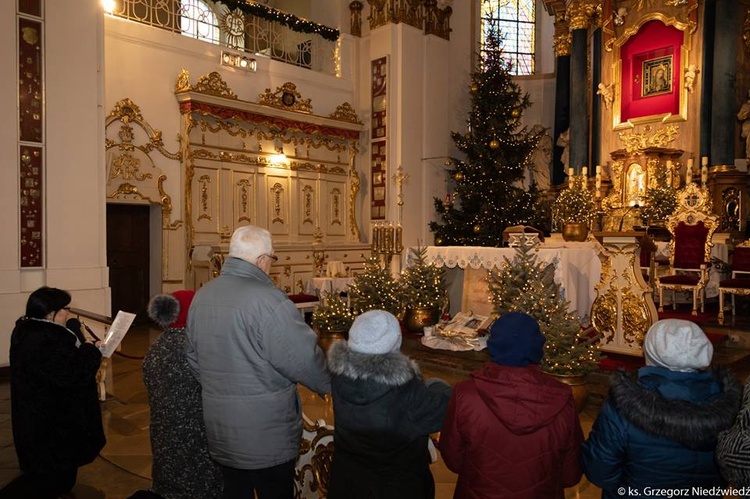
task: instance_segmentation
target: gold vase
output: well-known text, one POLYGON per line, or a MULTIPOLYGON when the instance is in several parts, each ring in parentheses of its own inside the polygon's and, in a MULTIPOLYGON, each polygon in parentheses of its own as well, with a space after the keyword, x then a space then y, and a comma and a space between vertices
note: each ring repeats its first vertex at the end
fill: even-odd
POLYGON ((570 386, 572 390, 576 409, 580 413, 584 408, 588 399, 589 393, 586 383, 587 375, 582 374, 580 375, 570 375, 546 373, 561 382, 570 386))
POLYGON ((440 307, 426 307, 424 308, 407 308, 404 318, 404 324, 407 330, 418 333, 422 333, 424 327, 434 325, 439 321, 440 313, 440 307))
POLYGON ((562 234, 564 240, 570 242, 581 242, 586 241, 588 234, 588 224, 584 222, 568 222, 563 225, 562 234))

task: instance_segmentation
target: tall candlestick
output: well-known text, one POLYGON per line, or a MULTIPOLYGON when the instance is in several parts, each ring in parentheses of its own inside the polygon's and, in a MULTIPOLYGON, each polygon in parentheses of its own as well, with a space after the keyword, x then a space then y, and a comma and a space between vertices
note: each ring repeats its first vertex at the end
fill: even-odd
POLYGON ((708 168, 706 164, 704 164, 701 169, 701 183, 704 188, 706 184, 708 179, 708 168))
POLYGON ((588 173, 588 169, 587 166, 584 166, 582 169, 582 175, 584 178, 587 177, 588 173))
POLYGON ((574 170, 571 166, 568 170, 569 182, 569 187, 571 187, 573 186, 574 176, 574 170))
POLYGON ((396 252, 400 253, 401 252, 403 248, 402 241, 402 231, 403 231, 402 227, 399 223, 396 228, 396 252))
POLYGON ((692 177, 693 159, 691 158, 687 160, 685 179, 686 186, 692 182, 692 177))
POLYGON ((595 170, 596 174, 600 174, 599 175, 602 173, 602 169, 601 165, 596 165, 595 170))
POLYGON ((708 157, 704 156, 701 159, 701 165, 704 166, 708 166, 708 157))

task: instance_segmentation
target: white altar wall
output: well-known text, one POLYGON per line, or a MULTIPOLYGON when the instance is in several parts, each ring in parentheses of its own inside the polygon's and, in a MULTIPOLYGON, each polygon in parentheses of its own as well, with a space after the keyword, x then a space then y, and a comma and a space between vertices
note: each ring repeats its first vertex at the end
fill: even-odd
MULTIPOLYGON (((472 311, 477 314, 486 315, 492 312, 487 283, 487 271, 494 267, 500 268, 507 260, 512 261, 516 255, 516 250, 512 248, 464 247, 433 247, 427 247, 427 261, 446 268, 446 282, 451 303, 451 314, 455 315, 458 311, 472 311)), ((596 241, 579 243, 557 242, 539 246, 535 253, 539 261, 553 263, 555 267, 555 281, 561 285, 565 299, 569 301, 569 310, 577 315, 587 324, 595 295, 595 287, 598 283, 601 270, 599 255, 604 250, 596 241)))

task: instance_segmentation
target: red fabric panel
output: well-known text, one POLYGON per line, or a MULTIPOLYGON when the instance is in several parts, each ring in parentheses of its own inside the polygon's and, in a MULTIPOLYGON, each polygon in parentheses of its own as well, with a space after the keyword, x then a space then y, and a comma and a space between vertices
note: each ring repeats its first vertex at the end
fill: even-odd
POLYGON ((699 269, 701 265, 705 263, 705 247, 708 234, 708 229, 702 221, 695 225, 690 225, 680 222, 675 229, 675 244, 674 267, 685 269, 699 269))
POLYGON ((621 94, 621 122, 633 118, 670 113, 677 115, 679 111, 680 80, 683 75, 683 61, 681 61, 681 47, 684 36, 683 32, 672 26, 667 26, 660 21, 654 20, 643 25, 636 35, 632 36, 622 47, 621 52, 622 69, 621 94), (643 62, 671 55, 673 59, 671 79, 672 88, 671 92, 659 95, 641 96, 642 90, 641 86, 643 78, 643 62))
POLYGON ((723 288, 735 288, 750 289, 750 278, 736 278, 732 279, 725 279, 720 281, 719 286, 723 288))
POLYGON ((660 278, 660 282, 664 284, 692 285, 696 285, 699 281, 699 277, 694 275, 672 275, 668 276, 664 276, 660 278))
POLYGON ((734 251, 732 258, 732 270, 743 271, 750 271, 750 247, 737 247, 734 251))
POLYGON ((294 303, 303 303, 317 301, 320 299, 316 295, 304 294, 292 294, 288 295, 289 299, 294 303))

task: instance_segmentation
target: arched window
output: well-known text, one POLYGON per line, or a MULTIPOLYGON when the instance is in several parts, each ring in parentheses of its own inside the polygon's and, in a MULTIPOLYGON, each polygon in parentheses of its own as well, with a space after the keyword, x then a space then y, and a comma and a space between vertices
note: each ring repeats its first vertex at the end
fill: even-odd
POLYGON ((219 42, 219 31, 215 14, 207 4, 201 0, 180 0, 180 29, 183 34, 200 40, 218 44, 219 42))
POLYGON ((491 27, 501 34, 503 54, 513 62, 512 74, 523 75, 535 74, 535 0, 482 0, 481 7, 481 41, 482 51, 485 50, 485 39, 491 27))

